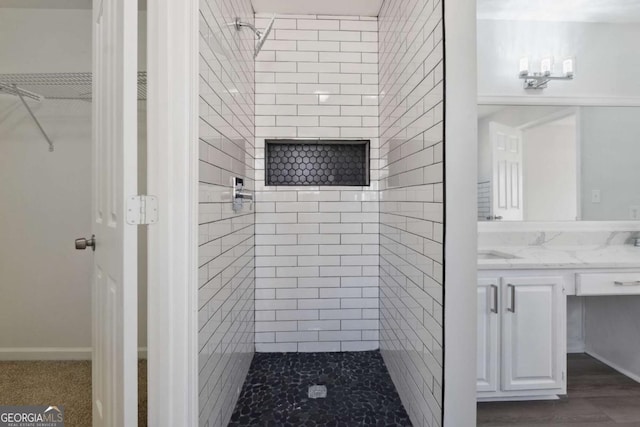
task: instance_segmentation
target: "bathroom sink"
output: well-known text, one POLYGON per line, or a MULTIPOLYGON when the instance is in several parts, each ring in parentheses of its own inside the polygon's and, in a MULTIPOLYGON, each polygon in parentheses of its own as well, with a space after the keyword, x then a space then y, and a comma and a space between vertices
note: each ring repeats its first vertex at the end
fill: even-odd
POLYGON ((478 259, 481 260, 505 259, 514 259, 519 257, 514 255, 502 252, 491 250, 478 250, 478 259))

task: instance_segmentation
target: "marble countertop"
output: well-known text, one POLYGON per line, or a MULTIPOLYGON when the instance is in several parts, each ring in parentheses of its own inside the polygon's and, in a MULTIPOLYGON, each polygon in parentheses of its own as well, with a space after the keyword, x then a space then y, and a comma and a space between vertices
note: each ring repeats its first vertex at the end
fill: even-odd
POLYGON ((640 247, 635 247, 631 245, 619 245, 539 246, 495 246, 480 248, 479 251, 488 252, 498 252, 514 256, 514 258, 506 259, 478 259, 478 270, 517 269, 551 269, 616 268, 640 268, 640 247))

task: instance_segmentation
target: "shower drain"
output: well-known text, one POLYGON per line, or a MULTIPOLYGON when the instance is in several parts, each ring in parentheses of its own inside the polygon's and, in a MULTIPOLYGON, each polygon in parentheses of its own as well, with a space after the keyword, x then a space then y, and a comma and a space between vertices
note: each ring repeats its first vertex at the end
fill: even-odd
POLYGON ((323 385, 311 385, 313 386, 309 386, 308 393, 308 397, 312 399, 325 398, 326 398, 327 394, 327 387, 323 385))

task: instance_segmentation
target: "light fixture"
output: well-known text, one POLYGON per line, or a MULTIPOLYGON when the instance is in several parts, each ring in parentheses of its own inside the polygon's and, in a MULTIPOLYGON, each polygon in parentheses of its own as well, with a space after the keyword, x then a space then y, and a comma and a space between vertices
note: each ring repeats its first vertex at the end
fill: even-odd
POLYGON ((524 80, 524 89, 531 90, 539 90, 547 88, 547 84, 552 80, 572 80, 574 76, 574 62, 573 58, 568 58, 562 61, 562 65, 563 71, 562 75, 552 75, 553 63, 553 58, 549 57, 543 58, 540 63, 540 72, 536 72, 530 73, 529 66, 529 59, 526 57, 522 57, 519 62, 519 78, 524 80))

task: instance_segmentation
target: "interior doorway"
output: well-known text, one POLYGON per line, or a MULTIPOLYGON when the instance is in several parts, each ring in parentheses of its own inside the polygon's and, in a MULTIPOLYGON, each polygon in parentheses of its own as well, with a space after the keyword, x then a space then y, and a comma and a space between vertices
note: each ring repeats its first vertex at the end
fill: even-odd
MULTIPOLYGON (((0 166, 0 268, 0 405, 35 405, 46 404, 63 408, 67 426, 88 426, 92 425, 92 308, 91 304, 93 253, 90 246, 83 253, 74 248, 74 239, 91 236, 92 174, 92 17, 91 2, 72 8, 55 2, 32 2, 27 6, 0 5, 0 166)), ((138 264, 138 315, 139 425, 146 425, 146 230, 140 226, 138 264)), ((144 194, 146 184, 146 12, 139 11, 138 137, 138 193, 144 194)))

